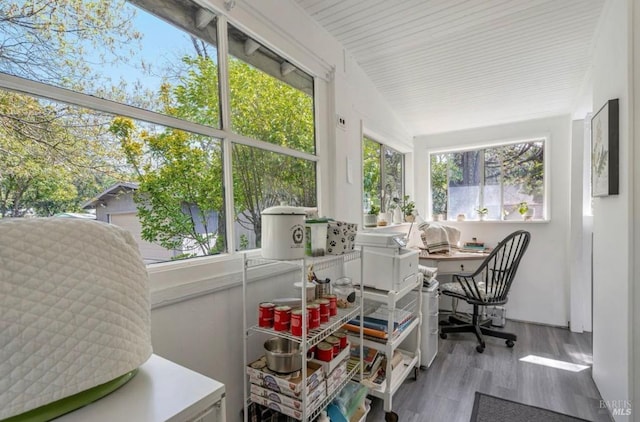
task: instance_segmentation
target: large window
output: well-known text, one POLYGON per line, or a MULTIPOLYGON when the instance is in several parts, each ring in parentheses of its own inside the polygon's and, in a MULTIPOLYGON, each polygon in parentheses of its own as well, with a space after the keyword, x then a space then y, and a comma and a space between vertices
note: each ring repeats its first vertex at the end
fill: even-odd
POLYGON ((260 210, 283 201, 293 205, 317 206, 313 77, 192 0, 165 2, 157 0, 63 0, 33 4, 17 0, 0 3, 0 152, 0 217, 12 217, 93 214, 95 218, 128 228, 139 241, 142 255, 148 263, 260 247, 260 210), (229 55, 220 55, 219 45, 225 44, 229 55))
POLYGON ((430 153, 431 215, 454 221, 463 214, 468 219, 479 219, 481 215, 493 220, 532 219, 545 219, 544 164, 544 139, 527 141, 471 150, 430 153))
POLYGON ((390 211, 395 201, 402 201, 404 194, 404 155, 387 146, 373 140, 365 136, 363 139, 363 210, 365 213, 370 210, 372 205, 384 212, 390 211))

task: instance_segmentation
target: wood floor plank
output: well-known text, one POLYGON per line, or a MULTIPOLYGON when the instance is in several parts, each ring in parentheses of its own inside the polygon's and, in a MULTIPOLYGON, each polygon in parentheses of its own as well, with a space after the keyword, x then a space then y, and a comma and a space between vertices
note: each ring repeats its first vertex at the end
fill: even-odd
MULTIPOLYGON (((481 354, 476 352, 475 336, 468 334, 450 334, 446 340, 439 339, 438 354, 429 369, 421 372, 417 380, 410 378, 401 386, 393 400, 393 408, 402 422, 468 422, 471 414, 476 391, 552 410, 597 422, 612 422, 611 417, 606 409, 600 409, 600 395, 591 376, 591 368, 576 372, 520 361, 522 357, 532 355, 584 365, 592 365, 591 335, 572 333, 566 329, 512 321, 508 321, 505 330, 517 334, 518 340, 514 348, 507 348, 503 339, 486 338, 486 350, 481 354)), ((385 414, 381 400, 374 399, 368 421, 384 421, 385 414)))

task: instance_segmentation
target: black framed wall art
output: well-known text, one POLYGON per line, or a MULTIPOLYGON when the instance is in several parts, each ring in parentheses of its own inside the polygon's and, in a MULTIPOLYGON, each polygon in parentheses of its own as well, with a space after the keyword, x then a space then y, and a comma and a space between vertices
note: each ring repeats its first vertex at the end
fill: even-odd
POLYGON ((591 189, 593 197, 604 197, 610 195, 617 195, 619 192, 619 103, 618 99, 613 99, 607 101, 591 119, 591 189))

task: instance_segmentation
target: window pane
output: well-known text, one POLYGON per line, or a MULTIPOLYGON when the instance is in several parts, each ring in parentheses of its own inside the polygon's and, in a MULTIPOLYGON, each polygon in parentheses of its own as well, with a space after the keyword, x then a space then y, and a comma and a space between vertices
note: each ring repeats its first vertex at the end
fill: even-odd
POLYGON ((385 211, 390 211, 390 205, 395 202, 402 203, 404 194, 403 189, 403 171, 404 155, 386 146, 382 146, 384 171, 383 172, 385 180, 383 195, 384 197, 385 211))
POLYGON ((533 218, 544 218, 543 212, 544 208, 544 141, 532 142, 508 145, 498 148, 498 153, 502 156, 503 169, 504 209, 512 215, 518 216, 518 203, 527 202, 529 208, 533 214, 533 218))
POLYGON ((502 202, 502 181, 501 177, 502 169, 502 160, 495 147, 484 150, 484 160, 485 180, 483 190, 483 202, 482 206, 489 210, 486 218, 495 220, 502 219, 503 211, 501 206, 502 202))
POLYGON ((183 258, 216 254, 226 252, 222 156, 222 145, 220 140, 184 131, 136 121, 118 116, 111 123, 110 130, 118 139, 127 158, 127 162, 133 171, 129 180, 137 181, 137 189, 133 197, 141 227, 142 239, 159 245, 168 252, 155 260, 183 258))
POLYGON ((431 154, 431 189, 432 211, 432 216, 440 215, 442 219, 447 220, 448 200, 448 164, 450 160, 449 154, 431 154))
POLYGON ((193 26, 193 19, 201 8, 189 0, 161 4, 154 0, 135 0, 140 8, 121 0, 100 1, 96 0, 84 0, 77 2, 39 2, 37 9, 28 3, 15 0, 0 5, 0 13, 4 18, 0 30, 0 71, 29 79, 166 114, 217 127, 220 121, 217 68, 216 23, 215 18, 198 29, 193 26), (154 11, 160 18, 145 12, 144 7, 154 11), (175 22, 175 27, 161 18, 175 22))
POLYGON ((144 261, 149 263, 222 252, 225 246, 222 183, 221 143, 217 140, 169 128, 5 91, 0 92, 0 149, 7 153, 0 156, 0 211, 3 217, 71 215, 90 217, 121 226, 129 230, 138 242, 144 261))
POLYGON ((316 187, 316 162, 292 157, 238 144, 233 144, 233 153, 234 204, 235 210, 235 241, 239 250, 261 247, 261 211, 267 208, 284 202, 289 205, 296 206, 313 207, 317 206, 316 187))
POLYGON ((447 219, 452 220, 463 213, 467 219, 478 219, 477 208, 488 208, 488 219, 522 219, 521 213, 526 213, 527 218, 544 219, 544 143, 544 139, 534 141, 505 145, 472 151, 456 152, 430 155, 431 181, 432 215, 444 214, 448 211, 447 219))
POLYGON ((380 162, 381 144, 365 137, 363 140, 363 192, 364 196, 363 201, 363 210, 365 213, 370 211, 372 205, 379 209, 382 203, 381 186, 381 167, 380 162))
POLYGON ((467 151, 451 154, 451 160, 449 166, 449 188, 448 219, 455 219, 459 214, 463 214, 468 218, 473 218, 476 214, 475 210, 478 206, 480 202, 480 180, 481 176, 480 151, 467 151))
POLYGON ((235 28, 229 25, 229 77, 231 109, 231 125, 234 132, 259 140, 286 147, 315 155, 314 111, 313 96, 313 78, 235 28))

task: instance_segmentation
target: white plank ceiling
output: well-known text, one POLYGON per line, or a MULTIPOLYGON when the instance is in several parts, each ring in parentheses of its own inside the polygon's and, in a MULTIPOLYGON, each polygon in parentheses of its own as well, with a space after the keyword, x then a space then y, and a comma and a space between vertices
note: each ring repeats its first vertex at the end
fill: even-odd
POLYGON ((572 113, 579 91, 590 65, 590 56, 598 21, 605 0, 296 0, 301 7, 340 42, 368 75, 411 133, 415 136, 572 113))

